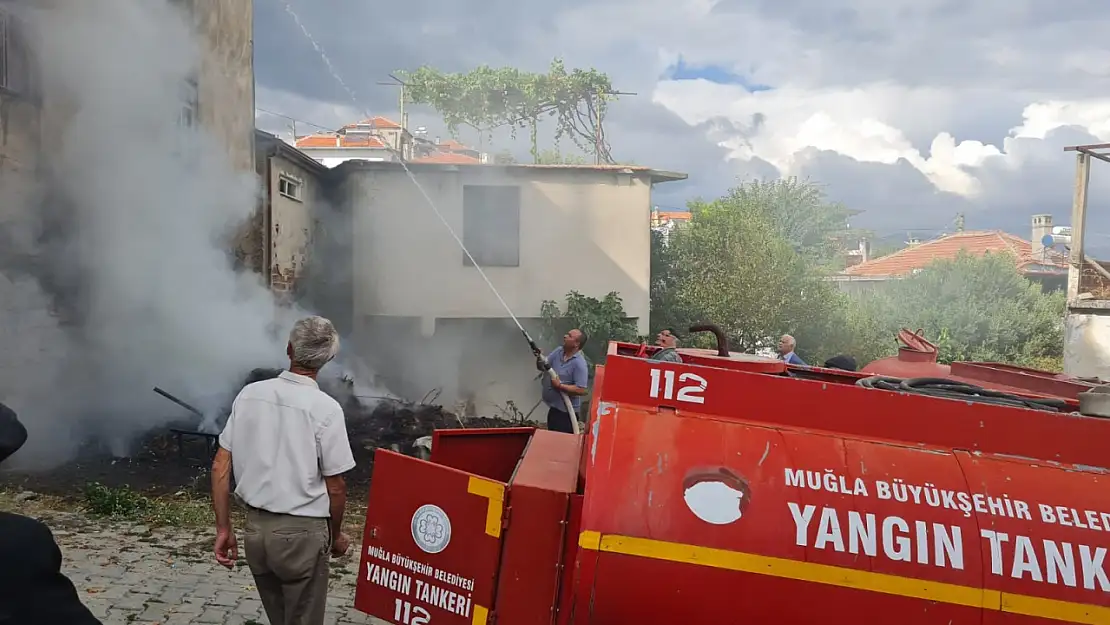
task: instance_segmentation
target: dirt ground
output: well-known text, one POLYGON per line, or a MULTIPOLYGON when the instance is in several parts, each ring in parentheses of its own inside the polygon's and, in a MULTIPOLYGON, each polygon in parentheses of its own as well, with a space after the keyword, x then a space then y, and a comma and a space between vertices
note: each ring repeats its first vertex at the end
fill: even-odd
MULTIPOLYGON (((111 489, 126 486, 147 496, 156 497, 186 494, 206 496, 209 490, 210 451, 207 440, 201 437, 184 437, 181 450, 167 427, 150 432, 138 447, 139 451, 128 458, 113 457, 99 450, 87 452, 75 461, 50 471, 33 473, 0 473, 0 489, 30 491, 77 502, 82 498, 87 483, 99 483, 111 489)), ((453 413, 439 406, 383 400, 370 407, 349 399, 345 404, 347 427, 357 466, 347 477, 350 501, 365 502, 368 492, 375 450, 380 447, 414 455, 413 443, 417 438, 431 434, 434 429, 508 427, 521 424, 498 418, 470 417, 461 422, 453 413)))

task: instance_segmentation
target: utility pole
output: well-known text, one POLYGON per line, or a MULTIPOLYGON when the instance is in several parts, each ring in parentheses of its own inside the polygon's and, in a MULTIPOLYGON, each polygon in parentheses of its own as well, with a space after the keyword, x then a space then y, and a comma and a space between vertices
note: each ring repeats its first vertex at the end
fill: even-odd
POLYGON ((394 146, 401 154, 403 158, 410 158, 404 152, 403 146, 404 134, 407 130, 407 118, 405 110, 406 92, 407 83, 391 73, 387 75, 393 80, 386 82, 376 82, 377 85, 399 87, 399 112, 401 132, 398 138, 398 145, 394 146))

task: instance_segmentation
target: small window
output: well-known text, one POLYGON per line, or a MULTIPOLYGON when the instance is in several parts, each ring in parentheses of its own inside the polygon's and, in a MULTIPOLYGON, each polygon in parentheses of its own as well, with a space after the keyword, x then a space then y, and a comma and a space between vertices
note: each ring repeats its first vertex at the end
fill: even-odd
POLYGON ((279 194, 287 198, 297 201, 302 201, 302 193, 303 183, 288 176, 282 175, 279 179, 279 194))
MULTIPOLYGON (((520 263, 520 188, 516 186, 490 186, 468 185, 463 187, 463 243, 479 266, 519 267, 520 263)), ((474 266, 465 253, 463 253, 463 265, 474 266)))
POLYGON ((183 126, 189 128, 193 127, 199 122, 199 89, 197 79, 190 78, 183 83, 182 88, 181 108, 178 123, 183 126))

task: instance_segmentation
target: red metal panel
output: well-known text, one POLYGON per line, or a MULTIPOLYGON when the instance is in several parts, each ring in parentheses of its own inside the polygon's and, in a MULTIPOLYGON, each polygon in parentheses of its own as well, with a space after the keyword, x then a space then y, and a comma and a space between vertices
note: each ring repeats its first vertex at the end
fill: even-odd
POLYGON ((953 377, 991 388, 1005 387, 1022 389, 1045 396, 1060 397, 1078 401, 1078 394, 1089 390, 1097 385, 1052 373, 1016 366, 997 363, 957 362, 951 364, 951 372, 953 377))
POLYGON ((565 518, 568 511, 568 494, 527 486, 513 485, 509 527, 505 536, 497 596, 496 614, 499 622, 509 625, 547 625, 552 623, 555 615, 556 595, 560 574, 566 528, 565 518))
MULTIPOLYGON (((509 525, 505 534, 497 596, 497 618, 512 625, 545 625, 553 622, 565 546, 570 497, 576 491, 581 445, 581 436, 541 430, 536 430, 510 484, 512 504, 509 514, 509 525)), ((578 538, 575 534, 569 539, 573 543, 578 538)))
POLYGON ((375 453, 375 469, 370 491, 359 576, 356 589, 355 607, 362 612, 393 622, 408 625, 461 625, 484 624, 492 606, 501 544, 501 522, 506 492, 504 484, 450 468, 380 449, 375 453))
MULTIPOLYGON (((571 495, 569 502, 566 536, 557 604, 557 624, 562 625, 568 625, 573 622, 575 596, 590 597, 589 587, 592 582, 592 577, 587 583, 583 578, 580 569, 582 564, 579 559, 578 537, 581 531, 581 523, 583 495, 571 495), (579 592, 579 579, 583 584, 583 591, 579 592)), ((596 558, 596 553, 592 555, 596 558)))
POLYGON ((431 461, 437 464, 451 467, 502 482, 509 481, 535 429, 531 427, 515 428, 448 429, 434 430, 431 461))
POLYGON ((1012 625, 1050 622, 1110 623, 1110 567, 1106 563, 1107 532, 1075 527, 1058 529, 1029 518, 986 519, 970 507, 1002 490, 1013 501, 1045 502, 1056 514, 1110 527, 1110 490, 1098 487, 1110 477, 1103 470, 1069 471, 996 458, 978 458, 976 474, 950 450, 855 439, 619 405, 598 410, 597 435, 587 451, 587 489, 578 562, 598 565, 592 586, 581 587, 575 623, 672 622, 818 622, 844 625, 895 620, 908 625, 979 625, 987 612, 990 622, 1012 625), (1042 560, 1042 582, 1010 575, 1014 552, 995 557, 982 530, 991 522, 1015 544, 1021 532, 1034 539, 1074 545, 1078 588, 1050 583, 1042 560), (1086 544, 1087 578, 1082 577, 1080 546, 1086 544), (999 558, 1004 560, 1003 575, 991 573, 999 558), (591 611, 589 620, 579 620, 583 606, 591 611))
POLYGON ((683 414, 699 412, 736 420, 741 419, 790 427, 831 431, 857 436, 1023 456, 1079 465, 1103 465, 1110 456, 1110 420, 949 400, 828 383, 615 356, 610 356, 606 368, 606 379, 599 398, 599 405, 627 404, 652 407, 669 405, 683 414))
MULTIPOLYGON (((1073 471, 1006 458, 970 454, 961 450, 957 455, 967 479, 967 490, 973 495, 965 506, 978 520, 980 534, 976 537, 981 553, 985 582, 988 588, 1017 597, 1038 596, 1110 608, 1110 552, 1110 471, 1073 471)), ((1004 619, 984 621, 990 623, 1010 623, 1004 619)), ((1010 600, 1022 607, 1029 602, 1010 600)))

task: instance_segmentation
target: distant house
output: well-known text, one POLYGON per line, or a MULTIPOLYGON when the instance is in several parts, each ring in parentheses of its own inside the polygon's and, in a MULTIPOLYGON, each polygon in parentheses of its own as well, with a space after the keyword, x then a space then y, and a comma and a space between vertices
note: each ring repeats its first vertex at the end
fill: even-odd
POLYGON ((1052 233, 1052 220, 1050 215, 1037 215, 1033 217, 1033 242, 1002 231, 961 231, 924 242, 911 241, 908 247, 891 254, 852 265, 830 279, 838 283, 843 290, 852 291, 865 290, 886 282, 910 276, 922 270, 935 261, 955 259, 961 252, 976 256, 992 253, 1009 253, 1017 259, 1019 272, 1042 283, 1048 288, 1061 288, 1067 281, 1068 264, 1065 256, 1044 246, 1044 235, 1052 233))
POLYGON ((649 222, 651 230, 660 233, 665 242, 670 234, 676 227, 689 222, 693 215, 688 211, 663 211, 658 208, 653 206, 649 222))
POLYGON ((468 164, 487 163, 488 156, 473 148, 454 140, 441 141, 438 137, 434 140, 412 133, 393 120, 380 116, 376 116, 346 125, 334 132, 322 132, 299 137, 294 140, 295 147, 327 167, 334 167, 349 160, 360 160, 382 162, 404 161, 446 164, 468 164))

